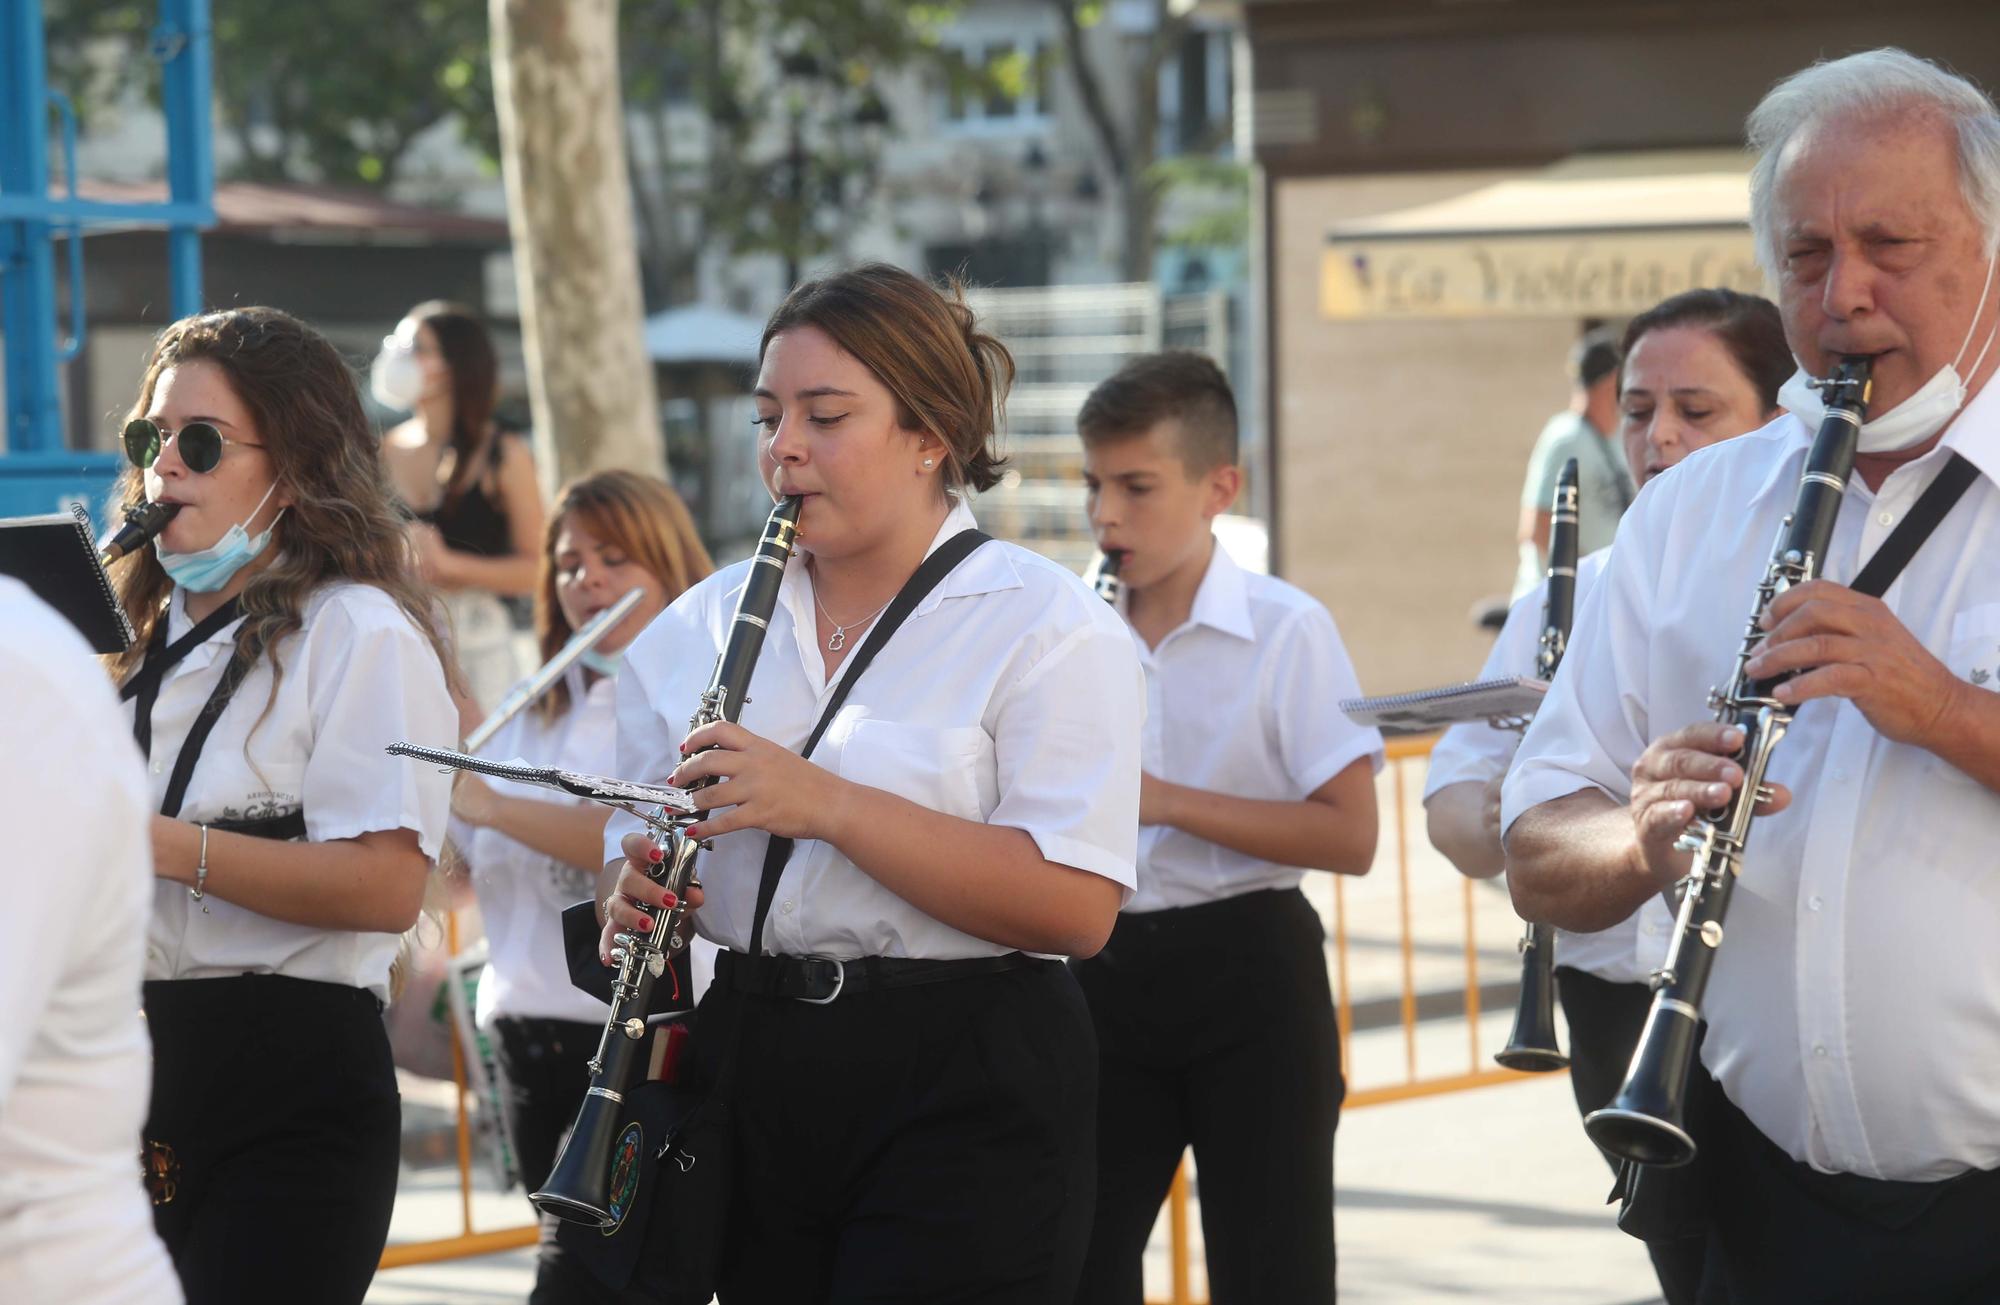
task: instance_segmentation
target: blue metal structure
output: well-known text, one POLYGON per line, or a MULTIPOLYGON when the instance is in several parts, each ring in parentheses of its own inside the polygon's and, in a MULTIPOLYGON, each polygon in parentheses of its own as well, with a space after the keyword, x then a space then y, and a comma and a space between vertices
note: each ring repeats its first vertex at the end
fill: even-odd
POLYGON ((200 230, 214 224, 209 0, 160 0, 151 53, 162 65, 169 190, 167 203, 129 204, 85 200, 76 193, 75 117, 64 97, 48 89, 41 0, 0 0, 0 212, 0 333, 4 333, 5 373, 4 452, 0 452, 0 517, 57 510, 67 502, 100 503, 120 465, 117 454, 66 450, 60 420, 59 367, 85 347, 83 232, 91 225, 164 226, 168 229, 171 310, 177 318, 202 308, 200 230), (54 238, 66 237, 71 314, 67 339, 59 340, 54 238), (49 117, 52 107, 61 119, 66 194, 50 195, 49 117))

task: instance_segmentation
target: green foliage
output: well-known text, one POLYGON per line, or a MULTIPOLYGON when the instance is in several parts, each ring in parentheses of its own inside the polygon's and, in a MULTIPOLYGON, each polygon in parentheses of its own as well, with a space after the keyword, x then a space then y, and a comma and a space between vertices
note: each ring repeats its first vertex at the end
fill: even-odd
MULTIPOLYGON (((242 152, 237 175, 382 187, 393 181, 411 143, 420 133, 450 118, 469 124, 491 121, 491 76, 486 51, 486 9, 481 0, 398 0, 392 4, 271 4, 242 0, 214 0, 212 18, 215 95, 219 118, 242 152)), ((157 6, 144 0, 67 0, 48 29, 52 66, 89 113, 100 109, 125 88, 125 69, 146 68, 148 93, 157 94, 158 76, 146 49, 157 6), (118 58, 93 62, 91 52, 119 50, 118 58)))
MULTIPOLYGON (((896 69, 921 68, 938 83, 974 97, 996 87, 1021 95, 1045 72, 1019 59, 974 69, 940 44, 940 31, 961 9, 962 0, 622 0, 619 8, 621 75, 633 155, 659 161, 633 178, 649 291, 655 300, 685 295, 697 252, 715 248, 804 259, 823 254, 879 186, 878 147, 896 127, 884 117, 877 81, 896 69), (706 120, 709 149, 693 149, 680 138, 689 111, 706 120), (773 55, 807 56, 781 75, 773 55)), ((496 167, 499 148, 485 0, 404 0, 319 4, 213 0, 213 58, 218 125, 235 143, 237 176, 384 188, 397 181, 414 138, 441 123, 454 123, 469 146, 496 167)), ((62 0, 47 20, 52 81, 70 92, 86 122, 128 94, 135 75, 156 102, 160 78, 147 46, 158 13, 153 0, 62 0)))

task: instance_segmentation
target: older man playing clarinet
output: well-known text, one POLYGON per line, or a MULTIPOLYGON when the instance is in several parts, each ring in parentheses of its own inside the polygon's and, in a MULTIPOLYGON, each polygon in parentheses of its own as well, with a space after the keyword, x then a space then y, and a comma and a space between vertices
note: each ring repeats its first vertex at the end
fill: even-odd
POLYGON ((2000 318, 2000 116, 1975 86, 1901 50, 1878 50, 1811 67, 1778 84, 1751 115, 1753 228, 1801 372, 1780 397, 1789 412, 1761 431, 1702 450, 1641 493, 1573 633, 1571 655, 1527 737, 1502 795, 1511 890, 1523 916, 1582 931, 1610 926, 1690 871, 1675 841, 1698 814, 1722 807, 1743 779, 1739 735, 1712 721, 1707 691, 1726 682, 1824 405, 1806 381, 1829 376, 1841 357, 1869 356, 1874 388, 1821 576, 1772 600, 1748 674, 1784 678, 1774 697, 1797 715, 1777 748, 1722 935, 1689 941, 1716 951, 1702 1011, 1708 1026, 1690 1092, 1714 1102, 1696 1141, 1709 1246, 1703 1302, 1983 1302, 2000 1300, 2000 691, 2000 391, 1991 386, 2000 318))

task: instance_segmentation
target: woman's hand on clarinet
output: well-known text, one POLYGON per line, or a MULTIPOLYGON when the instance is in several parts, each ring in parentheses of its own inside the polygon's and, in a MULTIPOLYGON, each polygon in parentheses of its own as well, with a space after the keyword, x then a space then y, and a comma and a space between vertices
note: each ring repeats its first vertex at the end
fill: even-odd
POLYGON ((833 773, 732 722, 713 722, 690 733, 681 748, 687 755, 667 781, 682 789, 705 778, 716 782, 691 794, 696 806, 709 816, 686 831, 691 838, 706 839, 743 829, 760 829, 782 838, 831 840, 851 785, 833 773))
MULTIPOLYGON (((1676 850, 1675 843, 1699 812, 1722 808, 1744 781, 1744 771, 1735 758, 1744 745, 1743 731, 1738 726, 1709 722, 1691 725, 1654 741, 1633 765, 1630 810, 1636 834, 1638 855, 1643 858, 1648 875, 1663 887, 1687 874, 1688 854, 1676 850)), ((1771 796, 1757 805, 1757 815, 1772 815, 1790 805, 1791 794, 1783 785, 1767 784, 1771 796)))
MULTIPOLYGON (((613 891, 604 900, 601 915, 605 921, 600 936, 600 959, 609 967, 616 934, 629 932, 649 935, 654 925, 654 912, 670 909, 679 902, 666 886, 649 875, 647 867, 658 868, 665 855, 645 833, 634 832, 625 836, 620 846, 624 856, 613 891)), ((681 930, 691 929, 691 913, 703 903, 703 892, 698 884, 688 886, 681 930)))

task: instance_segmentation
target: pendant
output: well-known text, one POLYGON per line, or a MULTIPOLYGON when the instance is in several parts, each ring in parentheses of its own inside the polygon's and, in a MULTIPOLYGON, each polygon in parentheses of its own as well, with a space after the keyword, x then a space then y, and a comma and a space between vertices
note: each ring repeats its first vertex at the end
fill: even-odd
POLYGON ((844 647, 845 641, 844 627, 836 626, 834 633, 829 636, 826 647, 830 651, 839 651, 844 647))

